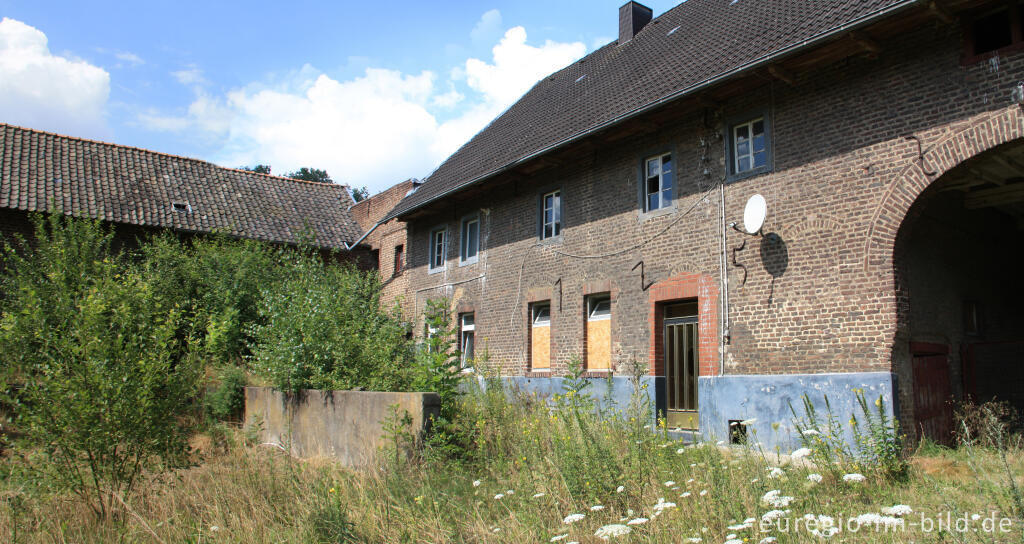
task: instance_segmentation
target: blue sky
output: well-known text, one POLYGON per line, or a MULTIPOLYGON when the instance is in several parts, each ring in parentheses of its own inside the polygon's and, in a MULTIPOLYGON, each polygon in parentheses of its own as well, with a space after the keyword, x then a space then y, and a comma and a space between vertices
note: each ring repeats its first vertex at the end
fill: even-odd
MULTIPOLYGON (((204 159, 226 166, 270 164, 277 175, 305 166, 327 169, 335 180, 378 191, 409 177, 424 177, 540 78, 617 37, 618 0, 488 2, 240 2, 206 1, 88 2, 0 0, 0 121, 204 159)), ((658 16, 677 2, 671 0, 646 2, 658 16)))

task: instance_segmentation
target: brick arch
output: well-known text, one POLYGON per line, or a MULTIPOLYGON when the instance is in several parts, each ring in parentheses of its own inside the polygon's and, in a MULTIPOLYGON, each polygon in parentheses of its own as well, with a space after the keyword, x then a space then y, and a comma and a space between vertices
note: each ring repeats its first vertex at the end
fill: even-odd
POLYGON ((874 270, 890 268, 899 229, 915 201, 934 181, 966 160, 1005 143, 1024 137, 1024 114, 1021 107, 1014 105, 1006 108, 978 116, 966 127, 945 136, 934 144, 923 143, 925 151, 922 161, 915 155, 887 187, 875 210, 870 223, 864 249, 864 271, 869 274, 874 270))

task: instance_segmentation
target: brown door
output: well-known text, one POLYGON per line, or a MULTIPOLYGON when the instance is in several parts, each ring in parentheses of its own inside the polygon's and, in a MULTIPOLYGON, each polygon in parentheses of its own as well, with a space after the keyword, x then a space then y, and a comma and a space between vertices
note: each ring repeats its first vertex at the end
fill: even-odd
POLYGON ((914 414, 920 437, 929 439, 937 443, 948 445, 952 443, 952 394, 948 361, 948 346, 937 344, 912 343, 911 348, 914 385, 914 414))
POLYGON ((696 430, 698 426, 697 397, 698 354, 698 321, 696 316, 669 318, 675 308, 668 308, 666 314, 664 335, 665 341, 665 356, 667 415, 667 423, 670 428, 678 428, 696 430))

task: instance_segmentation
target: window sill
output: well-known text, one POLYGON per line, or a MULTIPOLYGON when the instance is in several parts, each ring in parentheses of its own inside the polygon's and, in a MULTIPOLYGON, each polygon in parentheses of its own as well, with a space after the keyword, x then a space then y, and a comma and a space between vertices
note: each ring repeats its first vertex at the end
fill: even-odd
POLYGON ((641 211, 639 215, 639 220, 644 221, 667 215, 671 215, 677 211, 674 201, 670 206, 650 211, 641 211))
POLYGON ((428 269, 428 275, 431 275, 443 272, 446 270, 446 267, 440 267, 436 268, 432 268, 428 269))
POLYGON ((613 371, 610 369, 595 369, 593 370, 587 370, 582 373, 581 377, 586 378, 605 378, 613 376, 613 371))
POLYGON ((523 377, 530 378, 548 378, 552 377, 550 369, 533 369, 527 371, 523 377))
POLYGON ((766 166, 757 168, 737 174, 731 174, 727 176, 726 181, 728 183, 739 181, 765 174, 772 172, 772 169, 766 166))
POLYGON ((460 261, 458 265, 459 267, 463 267, 472 265, 478 263, 479 259, 478 255, 477 257, 463 261, 460 260, 460 261))
POLYGON ((538 243, 542 244, 561 245, 563 241, 563 235, 559 233, 559 235, 546 238, 538 238, 538 243))

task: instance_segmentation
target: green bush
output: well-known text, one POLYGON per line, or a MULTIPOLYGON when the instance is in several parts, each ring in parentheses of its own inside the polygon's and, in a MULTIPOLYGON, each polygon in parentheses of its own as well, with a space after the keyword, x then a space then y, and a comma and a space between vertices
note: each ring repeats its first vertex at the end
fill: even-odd
POLYGON ((414 384, 415 372, 410 344, 406 339, 406 330, 399 320, 381 310, 379 300, 380 283, 377 275, 360 272, 350 265, 326 264, 316 255, 294 254, 288 260, 286 278, 264 290, 258 306, 258 319, 252 329, 253 368, 280 390, 290 392, 306 389, 340 390, 358 388, 382 391, 408 391, 414 384))
POLYGON ((0 319, 0 365, 8 382, 22 386, 9 402, 14 405, 16 424, 39 455, 26 457, 33 469, 87 499, 98 516, 105 516, 122 495, 129 493, 143 469, 179 467, 188 464, 186 416, 192 411, 201 369, 192 350, 183 313, 170 299, 158 296, 143 273, 128 266, 110 251, 111 232, 96 222, 72 220, 53 213, 45 220, 36 218, 35 242, 20 253, 7 249, 3 276, 3 313, 0 319))
POLYGON ((218 384, 205 395, 205 403, 207 414, 212 418, 219 421, 232 420, 240 420, 245 409, 245 387, 247 383, 247 376, 244 370, 235 366, 225 366, 218 374, 218 384))

